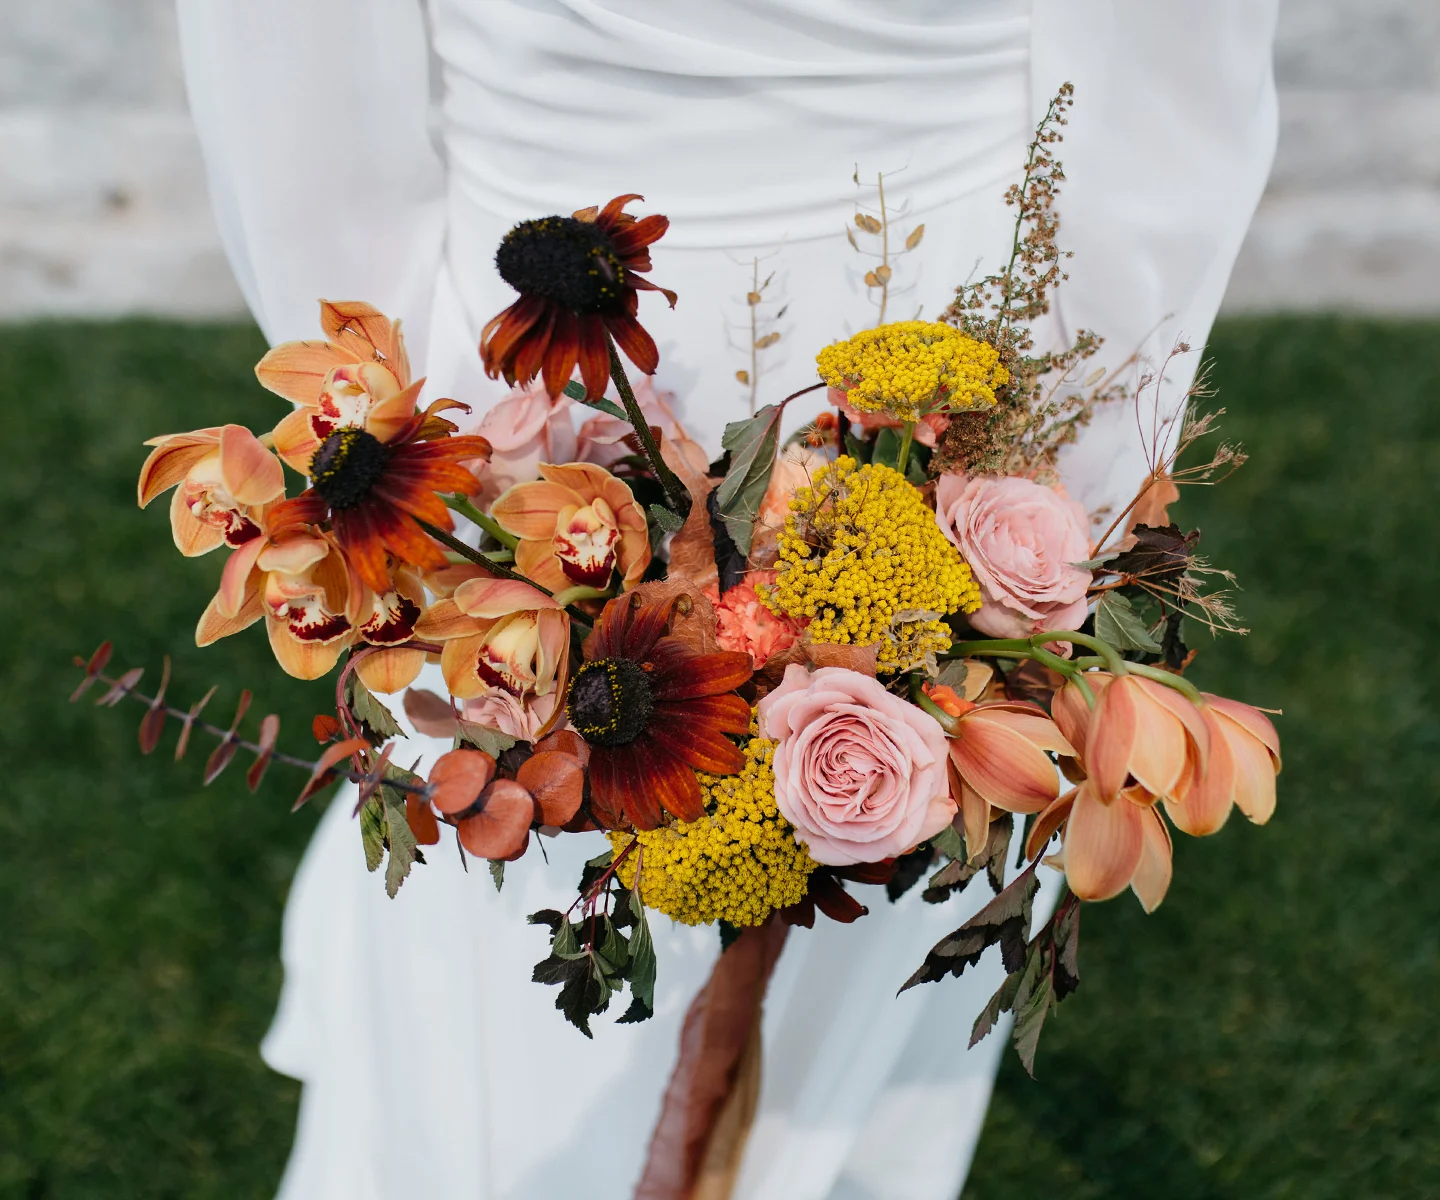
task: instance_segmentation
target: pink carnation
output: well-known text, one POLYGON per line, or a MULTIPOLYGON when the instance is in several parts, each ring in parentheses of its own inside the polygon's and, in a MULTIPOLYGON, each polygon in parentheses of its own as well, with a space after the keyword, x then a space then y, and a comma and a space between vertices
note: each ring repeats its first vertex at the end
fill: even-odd
POLYGON ((778 616, 765 606, 756 591, 756 585, 772 584, 779 573, 772 570, 751 572, 716 601, 715 608, 718 625, 718 642, 721 649, 748 653, 756 670, 770 658, 793 644, 803 627, 802 623, 787 617, 778 616))
POLYGON ((887 690, 873 678, 845 668, 831 667, 810 672, 796 663, 788 666, 780 686, 759 702, 759 733, 777 742, 773 762, 777 806, 817 862, 837 866, 874 862, 902 855, 949 824, 958 810, 949 794, 946 737, 935 719, 887 690))
POLYGON ((995 637, 1025 637, 1048 628, 1075 629, 1085 620, 1091 572, 1074 564, 1090 558, 1091 546, 1085 510, 1061 491, 1023 478, 984 476, 972 478, 954 474, 940 477, 936 487, 936 516, 941 528, 969 564, 982 593, 983 606, 967 618, 975 629, 995 637))

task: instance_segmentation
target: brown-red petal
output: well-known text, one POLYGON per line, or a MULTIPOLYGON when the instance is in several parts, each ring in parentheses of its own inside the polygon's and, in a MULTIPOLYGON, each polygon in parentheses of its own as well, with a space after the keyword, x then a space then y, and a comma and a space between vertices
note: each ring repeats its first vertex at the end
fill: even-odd
POLYGON ((461 844, 471 853, 483 858, 499 861, 511 861, 520 857, 528 846, 530 827, 533 814, 533 802, 528 791, 514 780, 496 779, 485 789, 482 799, 483 807, 478 814, 459 822, 457 829, 461 844))
POLYGON ((749 680, 753 672, 749 654, 721 650, 713 654, 697 655, 663 674, 652 682, 656 701, 677 701, 710 696, 732 691, 749 680))
POLYGON ((517 771, 516 781, 530 792, 534 802, 535 819, 541 824, 558 827, 567 823, 578 811, 583 798, 584 772, 580 760, 573 755, 557 751, 541 751, 533 754, 517 771))
POLYGON ((439 758, 430 772, 431 799, 440 812, 448 814, 462 811, 471 806, 494 777, 496 764, 491 756, 481 751, 461 749, 446 753, 439 758))

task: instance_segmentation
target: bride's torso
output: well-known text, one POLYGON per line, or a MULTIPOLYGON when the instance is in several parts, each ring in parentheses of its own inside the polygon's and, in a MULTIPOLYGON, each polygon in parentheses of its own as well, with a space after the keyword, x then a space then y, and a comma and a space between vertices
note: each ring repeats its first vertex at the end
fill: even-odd
POLYGON ((569 211, 627 192, 646 196, 636 210, 667 213, 672 227, 655 252, 654 279, 682 293, 673 314, 653 298, 640 313, 663 350, 659 382, 679 392, 688 420, 712 444, 744 400, 733 374, 748 364, 747 293, 756 256, 778 277, 767 298, 789 308, 767 370, 774 389, 796 390, 813 378, 813 355, 824 343, 876 319, 862 276, 876 263, 855 253, 843 239, 858 200, 875 200, 855 186, 886 172, 890 203, 905 207, 899 237, 924 220, 925 243, 897 269, 896 317, 938 313, 954 286, 1005 245, 1003 189, 1017 173, 1029 127, 1029 0, 577 0, 433 0, 431 15, 448 183, 446 270, 437 304, 434 366, 472 388, 484 388, 473 360, 473 337, 485 320, 513 299, 490 265, 503 230, 526 217, 569 211))

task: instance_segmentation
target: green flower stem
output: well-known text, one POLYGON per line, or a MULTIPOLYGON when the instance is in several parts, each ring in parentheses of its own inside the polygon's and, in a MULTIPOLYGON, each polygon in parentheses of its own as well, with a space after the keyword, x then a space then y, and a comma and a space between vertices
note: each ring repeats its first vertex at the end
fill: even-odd
POLYGON ((958 732, 958 720, 942 710, 923 690, 923 676, 918 672, 909 674, 909 688, 912 701, 919 707, 937 720, 948 735, 953 736, 958 732))
POLYGON ((948 659, 1001 654, 1018 655, 1029 659, 1033 648, 1026 639, 990 639, 953 642, 949 650, 940 656, 948 659))
POLYGON ((896 469, 901 475, 905 476, 914 435, 915 421, 906 421, 903 425, 896 469))
MULTIPOLYGON (((430 536, 464 559, 482 567, 497 576, 524 583, 547 596, 554 596, 550 590, 503 564, 496 559, 468 545, 444 530, 417 519, 417 523, 430 536)), ((573 621, 587 630, 592 627, 590 616, 570 605, 566 610, 573 621)))
MULTIPOLYGON (((493 561, 507 564, 513 562, 514 556, 512 552, 507 550, 486 551, 489 558, 493 561)), ((455 565, 468 561, 464 556, 451 551, 446 552, 447 561, 455 565)))
POLYGON ((467 497, 457 494, 443 498, 447 507, 465 517, 484 530, 504 546, 513 551, 518 544, 520 539, 506 530, 493 518, 477 508, 467 497))
POLYGON ((1203 702, 1202 696, 1195 685, 1178 675, 1157 667, 1128 662, 1127 667, 1130 672, 1169 687, 1180 692, 1199 707, 1203 702))
POLYGON ((1102 657, 1111 673, 1117 676, 1125 674, 1132 664, 1126 663, 1117 650, 1107 642, 1101 639, 1074 631, 1060 630, 1051 630, 1034 635, 1030 640, 1031 644, 1038 647, 1053 642, 1068 642, 1090 648, 1102 657))
POLYGON ((633 392, 613 339, 607 333, 611 376, 620 395, 627 416, 634 429, 645 455, 665 492, 671 508, 682 517, 687 515, 691 506, 689 492, 664 461, 633 392))
POLYGON ((613 590, 596 588, 583 585, 576 585, 555 594, 554 598, 557 602, 567 606, 579 600, 596 599, 608 599, 614 596, 613 590))

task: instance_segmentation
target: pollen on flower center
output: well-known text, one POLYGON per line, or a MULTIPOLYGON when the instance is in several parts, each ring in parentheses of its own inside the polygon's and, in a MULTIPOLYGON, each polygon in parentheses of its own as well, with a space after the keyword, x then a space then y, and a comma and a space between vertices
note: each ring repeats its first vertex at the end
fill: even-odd
POLYGON ((315 452, 310 465, 311 482, 314 489, 333 509, 342 510, 356 506, 368 497, 373 487, 383 475, 389 458, 389 449, 370 433, 360 428, 347 427, 330 434, 315 452))
POLYGON ((506 234, 496 254, 496 266, 502 278, 523 295, 537 296, 557 303, 578 314, 598 313, 614 305, 622 295, 625 273, 619 257, 606 233, 593 223, 571 217, 551 216, 519 223, 506 234))
POLYGON ((631 659, 609 658, 586 663, 576 673, 568 690, 566 711, 572 726, 588 742, 610 747, 631 743, 645 730, 653 709, 653 694, 650 681, 643 666, 631 659))

